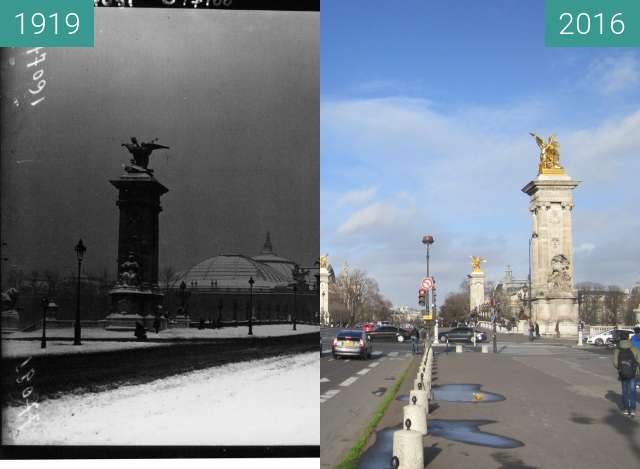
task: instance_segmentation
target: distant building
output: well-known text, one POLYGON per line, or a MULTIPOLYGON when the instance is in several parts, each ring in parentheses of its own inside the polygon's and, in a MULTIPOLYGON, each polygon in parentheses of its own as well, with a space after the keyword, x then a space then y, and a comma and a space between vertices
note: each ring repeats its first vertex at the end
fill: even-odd
POLYGON ((170 318, 184 312, 188 314, 193 322, 203 319, 206 323, 245 321, 249 316, 251 301, 253 301, 253 318, 257 320, 290 320, 295 309, 297 313, 297 320, 314 322, 318 320, 319 300, 317 282, 312 271, 303 276, 295 274, 298 264, 294 261, 277 255, 274 251, 270 235, 268 232, 263 247, 259 254, 253 257, 236 253, 223 253, 205 260, 176 275, 165 289, 164 311, 170 318), (250 278, 255 282, 251 288, 249 282, 250 278), (184 283, 184 291, 180 287, 184 283))

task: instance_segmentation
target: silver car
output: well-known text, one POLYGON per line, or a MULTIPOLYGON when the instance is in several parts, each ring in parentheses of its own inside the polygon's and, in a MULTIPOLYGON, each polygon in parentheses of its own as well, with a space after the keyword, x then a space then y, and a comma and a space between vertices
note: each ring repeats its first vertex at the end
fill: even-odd
POLYGON ((372 351, 372 346, 370 338, 368 334, 361 330, 340 330, 337 334, 332 343, 332 353, 334 358, 337 358, 341 356, 357 356, 363 359, 370 358, 372 351))

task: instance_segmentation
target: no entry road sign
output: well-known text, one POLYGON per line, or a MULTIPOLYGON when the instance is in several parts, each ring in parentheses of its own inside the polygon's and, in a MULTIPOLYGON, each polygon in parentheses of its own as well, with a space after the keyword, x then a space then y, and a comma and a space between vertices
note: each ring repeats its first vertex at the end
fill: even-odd
POLYGON ((428 290, 432 288, 433 286, 433 281, 432 277, 427 277, 422 280, 421 285, 422 288, 428 290))

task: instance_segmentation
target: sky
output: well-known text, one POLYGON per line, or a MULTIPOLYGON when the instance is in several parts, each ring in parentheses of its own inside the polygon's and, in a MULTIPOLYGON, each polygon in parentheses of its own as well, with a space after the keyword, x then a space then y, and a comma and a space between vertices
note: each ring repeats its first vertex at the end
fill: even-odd
POLYGON ((46 48, 46 59, 41 65, 46 81, 45 100, 36 106, 29 106, 27 88, 35 88, 31 75, 37 68, 26 69, 29 58, 24 49, 2 50, 3 101, 2 138, 2 210, 3 274, 13 267, 27 272, 53 269, 64 275, 74 274, 76 260, 73 247, 81 237, 87 249, 83 266, 87 273, 116 275, 118 219, 117 191, 108 181, 119 177, 132 156, 120 145, 134 135, 143 142, 156 138, 171 149, 152 153, 149 166, 158 180, 170 190, 161 198, 159 265, 179 272, 220 253, 259 254, 268 230, 276 253, 310 267, 319 255, 319 13, 313 12, 226 11, 147 9, 97 9, 95 15, 95 48, 46 48))
POLYGON ((431 249, 431 272, 437 281, 439 305, 448 293, 457 291, 470 270, 469 255, 484 256, 487 280, 500 280, 509 264, 516 278, 526 279, 528 269, 528 238, 531 232, 528 196, 520 190, 537 175, 539 150, 529 132, 547 136, 555 132, 560 143, 560 160, 568 175, 582 182, 574 192, 573 227, 575 282, 589 281, 629 288, 640 280, 640 221, 638 215, 640 156, 640 51, 632 48, 545 48, 542 0, 425 1, 411 0, 399 4, 377 1, 322 2, 321 47, 321 248, 338 273, 345 262, 377 279, 382 293, 395 304, 417 307, 417 290, 426 270, 426 249, 421 243, 422 236, 429 233, 436 239, 431 249))

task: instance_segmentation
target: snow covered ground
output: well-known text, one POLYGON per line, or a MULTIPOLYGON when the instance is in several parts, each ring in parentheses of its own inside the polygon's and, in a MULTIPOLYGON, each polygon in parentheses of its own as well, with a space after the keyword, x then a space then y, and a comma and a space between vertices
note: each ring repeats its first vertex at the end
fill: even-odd
MULTIPOLYGON (((84 340, 82 346, 73 346, 69 339, 73 337, 73 329, 69 328, 47 330, 48 343, 46 349, 41 349, 39 340, 20 341, 14 340, 2 340, 2 357, 8 357, 35 356, 45 354, 59 354, 97 352, 128 348, 136 348, 162 345, 157 342, 138 342, 131 331, 109 331, 97 328, 85 328, 82 332, 82 339, 99 339, 100 341, 84 340), (108 342, 107 339, 131 339, 126 342, 119 341, 108 342), (56 339, 66 338, 67 342, 56 339)), ((253 336, 248 336, 248 328, 244 326, 217 329, 177 328, 164 330, 157 334, 149 331, 148 338, 152 341, 163 341, 234 338, 271 337, 319 332, 319 326, 302 324, 297 324, 297 330, 293 332, 291 323, 278 325, 261 325, 253 327, 253 336)), ((39 338, 43 332, 39 331, 29 332, 18 332, 10 335, 10 339, 39 338)))
POLYGON ((3 444, 137 445, 320 445, 319 365, 318 352, 307 353, 232 364, 187 373, 139 385, 126 386, 105 392, 73 395, 47 400, 25 412, 26 406, 5 408, 3 414, 3 444), (24 425, 29 415, 38 415, 31 423, 24 425))

